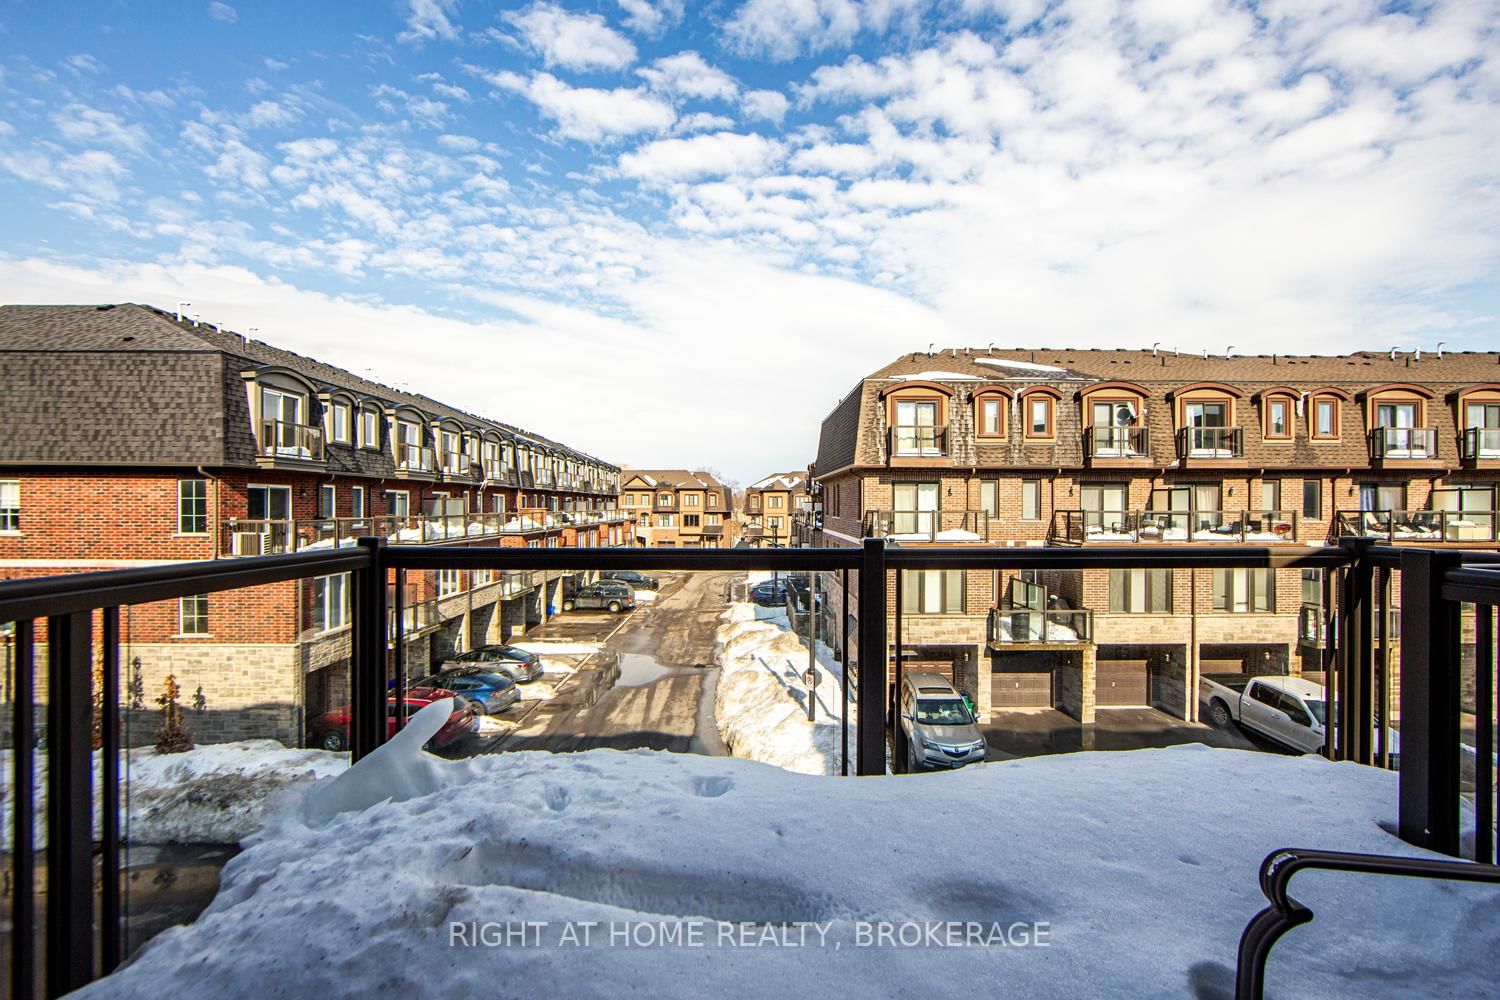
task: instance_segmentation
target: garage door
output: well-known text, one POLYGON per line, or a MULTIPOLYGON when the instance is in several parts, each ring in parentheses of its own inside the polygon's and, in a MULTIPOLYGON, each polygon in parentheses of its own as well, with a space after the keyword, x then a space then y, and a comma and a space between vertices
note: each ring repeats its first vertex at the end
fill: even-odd
POLYGON ((1143 660, 1099 660, 1096 666, 1096 706, 1101 707, 1136 707, 1149 705, 1147 661, 1143 660))
POLYGON ((1054 703, 1052 692, 1052 671, 1028 672, 1002 671, 992 671, 991 680, 991 705, 995 709, 1008 708, 1052 707, 1054 703))

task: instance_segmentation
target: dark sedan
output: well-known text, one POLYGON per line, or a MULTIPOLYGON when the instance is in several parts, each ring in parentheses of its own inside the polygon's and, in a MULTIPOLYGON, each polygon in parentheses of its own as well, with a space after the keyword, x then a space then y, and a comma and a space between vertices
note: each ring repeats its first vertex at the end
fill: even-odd
POLYGON ((485 715, 500 712, 519 701, 520 697, 518 688, 509 676, 492 670, 472 668, 444 669, 418 683, 422 685, 437 686, 453 690, 457 696, 470 704, 476 714, 485 715))
POLYGON ((765 580, 752 587, 749 592, 750 600, 755 604, 766 607, 781 607, 785 605, 791 589, 785 581, 779 580, 765 580))
POLYGON ((526 683, 537 680, 542 674, 541 658, 536 654, 512 645, 494 644, 477 647, 449 658, 443 664, 443 669, 481 668, 485 670, 504 674, 517 683, 526 683))
POLYGON ((600 580, 618 580, 631 584, 634 589, 655 591, 659 589, 660 584, 657 578, 636 571, 623 570, 619 571, 605 571, 600 574, 600 580))

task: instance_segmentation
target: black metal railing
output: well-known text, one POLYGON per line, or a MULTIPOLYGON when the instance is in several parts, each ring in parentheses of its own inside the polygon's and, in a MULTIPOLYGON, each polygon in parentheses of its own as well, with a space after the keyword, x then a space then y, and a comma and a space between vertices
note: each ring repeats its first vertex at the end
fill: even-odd
POLYGON ((1234 544, 1284 544, 1298 541, 1299 513, 1288 510, 1197 511, 1056 510, 1049 529, 1049 541, 1062 544, 1178 544, 1191 543, 1234 544))
POLYGON ((1093 640, 1093 612, 1089 609, 1061 609, 1043 610, 1007 605, 989 610, 987 625, 987 640, 990 647, 996 649, 1012 648, 1030 645, 1085 644, 1093 640))
POLYGON ((842 616, 848 680, 857 706, 854 765, 858 775, 885 774, 888 756, 901 771, 907 750, 893 701, 904 670, 891 648, 902 649, 901 589, 905 570, 1324 569, 1325 604, 1340 641, 1327 657, 1328 757, 1370 764, 1387 763, 1394 642, 1372 622, 1390 613, 1394 572, 1400 572, 1402 614, 1398 828, 1403 840, 1450 855, 1459 855, 1461 781, 1473 769, 1476 858, 1494 859, 1495 606, 1500 603, 1500 554, 1377 547, 1368 539, 1345 539, 1338 547, 1134 546, 1060 548, 896 547, 868 538, 861 548, 729 549, 608 549, 393 545, 376 536, 349 547, 243 559, 205 561, 0 582, 0 622, 14 622, 13 746, 35 745, 37 692, 45 690, 45 767, 29 753, 13 753, 13 850, 11 854, 13 996, 33 996, 36 959, 35 817, 30 804, 39 780, 46 783, 48 822, 45 856, 48 879, 43 934, 47 995, 59 995, 114 969, 122 959, 121 882, 120 609, 125 606, 346 573, 351 586, 350 741, 355 761, 375 750, 388 737, 388 684, 405 685, 404 637, 408 622, 406 572, 436 570, 545 571, 624 570, 826 572, 844 575, 856 573, 859 615, 850 644, 851 616, 842 616), (1475 735, 1461 729, 1463 603, 1475 604, 1475 735), (96 642, 100 660, 102 745, 96 767, 91 767, 96 642), (102 888, 95 901, 94 773, 103 805, 98 853, 102 888), (34 653, 42 628, 47 639, 44 669, 38 671, 34 653))
POLYGON ((893 458, 940 457, 948 454, 947 425, 894 425, 888 429, 888 455, 893 458))
POLYGON ((1177 454, 1180 459, 1237 459, 1243 457, 1243 429, 1236 427, 1184 427, 1177 431, 1177 454))
POLYGON ((1473 427, 1464 429, 1461 441, 1462 458, 1471 461, 1483 459, 1500 460, 1500 428, 1488 427, 1473 427))
POLYGON ((949 542, 969 542, 986 540, 988 528, 988 516, 985 511, 966 510, 919 511, 917 510, 866 510, 864 528, 865 536, 875 538, 891 538, 904 541, 949 542))
POLYGON ((1092 426, 1085 429, 1085 455, 1092 459, 1146 459, 1150 457, 1150 437, 1148 428, 1141 426, 1130 427, 1116 426, 1092 426))
POLYGON ((1403 459, 1425 460, 1437 458, 1437 433, 1435 428, 1395 427, 1375 427, 1369 433, 1369 445, 1371 458, 1384 460, 1403 459))
POLYGON ((1497 516, 1494 511, 1417 510, 1387 510, 1360 509, 1337 511, 1332 529, 1337 537, 1353 536, 1378 538, 1388 544, 1419 545, 1439 543, 1490 543, 1497 540, 1497 516))

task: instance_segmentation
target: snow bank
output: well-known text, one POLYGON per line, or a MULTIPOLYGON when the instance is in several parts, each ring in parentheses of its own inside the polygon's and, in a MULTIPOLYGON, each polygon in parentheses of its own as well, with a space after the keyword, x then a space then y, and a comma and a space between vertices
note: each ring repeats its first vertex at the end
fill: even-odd
MULTIPOLYGON (((801 639, 788 629, 784 611, 763 619, 758 614, 769 610, 745 603, 735 603, 721 617, 722 623, 716 632, 714 658, 722 670, 716 688, 716 717, 722 740, 734 755, 808 774, 839 774, 840 766, 841 668, 826 645, 818 644, 815 723, 807 719, 808 693, 804 676, 808 666, 808 649, 801 639)), ((854 746, 855 705, 848 706, 851 754, 854 746)))
POLYGON ((656 591, 646 590, 634 590, 634 597, 637 604, 651 603, 657 601, 658 595, 656 591))
MULTIPOLYGON (((270 800, 285 789, 348 770, 348 754, 311 749, 289 749, 273 739, 199 745, 185 754, 159 754, 149 747, 122 752, 120 767, 125 788, 120 817, 124 834, 130 844, 202 843, 235 844, 260 829, 270 800)), ((13 833, 9 776, 14 772, 10 750, 0 753, 0 765, 7 777, 0 807, 0 842, 9 850, 13 833)), ((37 844, 45 842, 46 753, 36 752, 37 844)), ((102 757, 97 752, 94 757, 97 784, 102 757)), ((101 831, 96 814, 95 832, 101 831)))
MULTIPOLYGON (((747 761, 644 752, 516 753, 449 762, 422 754, 416 720, 401 736, 341 778, 311 787, 225 868, 219 896, 195 923, 161 933, 133 963, 76 995, 87 998, 381 996, 727 997, 774 1000, 811 991, 851 997, 1227 996, 1242 926, 1264 905, 1255 876, 1263 855, 1285 845, 1420 855, 1381 828, 1395 819, 1396 775, 1351 764, 1193 746, 1131 752, 1059 755, 920 776, 820 780, 747 761), (940 947, 924 934, 937 921, 983 929, 980 942, 940 947)), ((1267 995, 1365 998, 1494 995, 1491 957, 1500 945, 1500 896, 1492 887, 1312 873, 1294 886, 1317 920, 1290 933, 1273 952, 1267 995)))

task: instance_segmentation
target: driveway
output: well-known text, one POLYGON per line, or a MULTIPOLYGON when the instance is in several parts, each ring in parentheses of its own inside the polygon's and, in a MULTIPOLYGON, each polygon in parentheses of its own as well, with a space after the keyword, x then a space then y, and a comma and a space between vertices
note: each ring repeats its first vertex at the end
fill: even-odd
POLYGON ((1098 709, 1094 726, 1085 726, 1055 708, 992 711, 991 721, 980 728, 989 746, 988 760, 1001 760, 1091 750, 1133 750, 1196 743, 1223 748, 1255 750, 1265 748, 1252 742, 1236 729, 1218 729, 1206 724, 1187 722, 1155 709, 1098 709))

